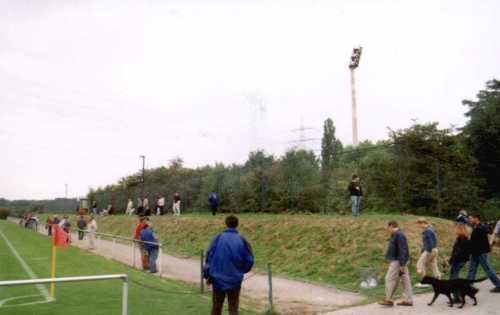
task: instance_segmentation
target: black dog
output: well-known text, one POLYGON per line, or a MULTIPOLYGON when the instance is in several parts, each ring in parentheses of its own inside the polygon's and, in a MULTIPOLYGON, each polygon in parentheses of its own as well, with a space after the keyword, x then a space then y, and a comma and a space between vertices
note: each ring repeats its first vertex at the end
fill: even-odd
POLYGON ((486 278, 479 279, 475 280, 457 279, 453 280, 441 280, 431 277, 427 276, 422 279, 421 284, 428 284, 432 285, 434 292, 434 296, 432 300, 428 305, 431 306, 435 301, 440 294, 446 295, 449 300, 449 306, 453 307, 454 304, 451 296, 454 292, 458 295, 462 304, 458 307, 461 308, 465 305, 465 296, 469 296, 474 301, 473 305, 477 305, 477 300, 475 296, 479 290, 471 285, 476 282, 480 282, 486 279, 486 278))

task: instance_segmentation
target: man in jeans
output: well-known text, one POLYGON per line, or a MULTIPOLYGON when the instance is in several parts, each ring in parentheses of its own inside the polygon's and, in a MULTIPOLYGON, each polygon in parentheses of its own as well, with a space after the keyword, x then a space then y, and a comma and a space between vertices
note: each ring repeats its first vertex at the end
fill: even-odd
POLYGON ((360 185, 360 180, 358 176, 353 174, 352 179, 352 180, 349 186, 348 185, 348 189, 350 193, 352 205, 352 215, 355 216, 359 216, 360 212, 360 208, 362 196, 363 194, 362 189, 360 185))
POLYGON ((490 291, 493 293, 500 293, 500 280, 489 263, 488 258, 488 254, 491 250, 488 238, 488 230, 486 226, 481 223, 481 218, 479 214, 472 214, 469 218, 470 223, 474 228, 470 238, 471 253, 468 277, 469 280, 475 280, 478 267, 481 266, 491 281, 496 286, 490 291))
POLYGON ((148 221, 145 228, 141 232, 141 241, 145 242, 143 247, 148 254, 149 260, 149 273, 157 273, 157 266, 156 262, 158 257, 159 249, 159 241, 157 237, 153 231, 153 224, 148 221))
POLYGON ((390 221, 388 224, 388 230, 391 235, 386 255, 386 259, 390 262, 388 270, 385 279, 386 298, 379 302, 380 305, 394 307, 394 299, 393 299, 399 283, 401 282, 403 289, 403 300, 397 303, 398 306, 413 306, 412 288, 411 283, 408 266, 407 266, 409 258, 409 250, 407 240, 403 232, 399 229, 396 221, 390 221))
POLYGON ((237 231, 238 217, 231 215, 226 218, 226 222, 227 229, 213 239, 207 251, 206 263, 204 267, 204 275, 208 285, 213 285, 213 301, 211 315, 221 315, 225 299, 227 294, 230 315, 237 315, 239 308, 239 297, 244 274, 249 272, 253 266, 254 260, 250 245, 237 231))
MULTIPOLYGON (((434 276, 438 279, 441 279, 442 276, 439 270, 438 265, 438 259, 437 238, 431 226, 425 218, 418 218, 417 223, 422 230, 422 252, 420 257, 417 263, 417 272, 423 279, 427 274, 427 268, 430 267, 434 276)), ((427 286, 420 283, 416 286, 422 288, 427 286)))

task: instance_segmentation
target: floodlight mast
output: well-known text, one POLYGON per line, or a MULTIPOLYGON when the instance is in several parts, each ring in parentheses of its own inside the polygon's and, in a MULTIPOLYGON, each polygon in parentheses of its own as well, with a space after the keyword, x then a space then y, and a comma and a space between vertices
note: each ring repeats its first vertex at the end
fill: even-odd
POLYGON ((358 68, 362 51, 362 46, 357 46, 359 47, 354 48, 352 53, 351 58, 349 65, 351 76, 351 85, 352 107, 352 126, 353 142, 353 146, 358 146, 359 143, 358 136, 357 109, 356 99, 355 80, 355 69, 358 68))

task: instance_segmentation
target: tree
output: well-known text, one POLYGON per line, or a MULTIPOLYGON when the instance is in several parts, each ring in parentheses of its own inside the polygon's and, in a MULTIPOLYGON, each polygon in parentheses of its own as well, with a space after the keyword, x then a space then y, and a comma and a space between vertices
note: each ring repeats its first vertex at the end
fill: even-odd
POLYGON ((479 176, 485 179, 484 194, 486 198, 496 197, 500 197, 500 81, 496 79, 486 82, 486 89, 480 91, 477 95, 477 101, 465 100, 462 103, 470 108, 466 115, 470 119, 462 130, 468 147, 478 162, 478 168, 479 176))
POLYGON ((321 155, 321 178, 322 182, 325 187, 329 187, 330 178, 333 174, 335 168, 337 168, 339 164, 338 160, 339 152, 342 146, 340 140, 336 139, 335 133, 336 129, 333 121, 330 117, 324 121, 321 155))

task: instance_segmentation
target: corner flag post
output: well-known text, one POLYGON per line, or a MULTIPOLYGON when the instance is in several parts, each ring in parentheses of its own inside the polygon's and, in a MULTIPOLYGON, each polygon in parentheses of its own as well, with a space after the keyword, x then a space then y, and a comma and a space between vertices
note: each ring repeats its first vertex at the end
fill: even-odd
MULTIPOLYGON (((53 223, 52 228, 53 235, 52 240, 52 255, 51 276, 54 280, 56 276, 57 256, 57 247, 68 247, 69 235, 58 225, 53 223)), ((55 299, 55 282, 51 282, 50 290, 50 294, 53 299, 55 299)))
MULTIPOLYGON (((54 279, 56 276, 56 258, 57 248, 53 243, 52 248, 52 258, 51 273, 51 277, 54 279)), ((52 282, 51 285, 50 290, 50 294, 53 299, 55 298, 55 282, 52 282)))

